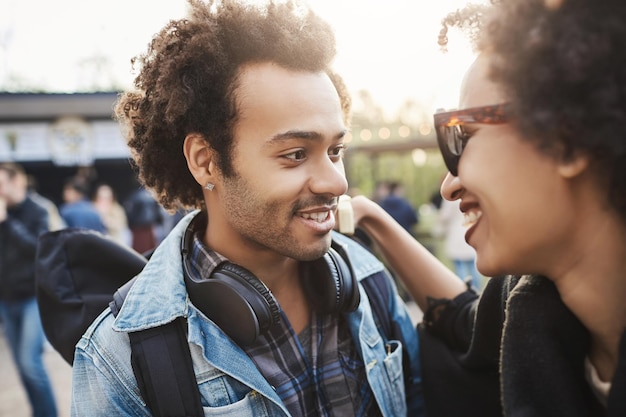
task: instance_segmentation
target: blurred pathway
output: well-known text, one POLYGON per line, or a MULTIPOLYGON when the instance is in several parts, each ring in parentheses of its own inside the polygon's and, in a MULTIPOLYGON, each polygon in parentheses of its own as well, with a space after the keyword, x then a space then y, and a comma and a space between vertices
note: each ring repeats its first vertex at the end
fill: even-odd
MULTIPOLYGON (((31 410, 25 392, 21 384, 16 368, 14 364, 4 336, 4 330, 0 323, 0 417, 31 417, 31 410)), ((50 377, 52 381, 53 388, 57 401, 58 417, 70 417, 71 379, 71 368, 62 358, 59 354, 50 347, 45 350, 44 357, 44 361, 50 377)))

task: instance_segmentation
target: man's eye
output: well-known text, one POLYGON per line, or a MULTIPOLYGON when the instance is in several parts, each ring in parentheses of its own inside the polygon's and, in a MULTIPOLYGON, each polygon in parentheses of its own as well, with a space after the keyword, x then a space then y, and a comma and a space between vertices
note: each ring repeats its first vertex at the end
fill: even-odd
POLYGON ((300 161, 306 158, 306 154, 304 150, 298 150, 284 155, 284 157, 291 160, 296 161, 300 161))
POLYGON ((338 157, 340 158, 344 156, 345 150, 345 146, 343 145, 341 145, 334 148, 333 148, 329 151, 329 155, 332 157, 338 157))

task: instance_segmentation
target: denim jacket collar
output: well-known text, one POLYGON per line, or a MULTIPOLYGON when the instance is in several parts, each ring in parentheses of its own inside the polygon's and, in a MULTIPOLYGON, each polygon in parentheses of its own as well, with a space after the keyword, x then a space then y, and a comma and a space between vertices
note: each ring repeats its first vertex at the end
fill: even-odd
POLYGON ((183 218, 156 249, 129 292, 121 309, 113 324, 113 328, 117 331, 130 332, 158 326, 172 321, 178 317, 187 317, 189 312, 189 301, 184 282, 181 250, 180 243, 186 228, 198 211, 194 211, 183 218))

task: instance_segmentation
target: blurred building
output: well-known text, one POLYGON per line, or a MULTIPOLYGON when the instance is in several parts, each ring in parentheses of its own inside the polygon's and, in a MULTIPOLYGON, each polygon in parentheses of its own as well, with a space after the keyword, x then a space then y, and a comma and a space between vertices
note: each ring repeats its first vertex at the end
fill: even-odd
POLYGON ((136 188, 135 176, 129 161, 130 155, 117 122, 113 120, 113 106, 117 96, 117 92, 97 93, 51 94, 23 93, 0 93, 0 160, 17 162, 24 166, 27 172, 36 178, 39 192, 57 203, 61 201, 63 182, 66 178, 79 174, 95 182, 105 182, 113 186, 121 201, 136 188))

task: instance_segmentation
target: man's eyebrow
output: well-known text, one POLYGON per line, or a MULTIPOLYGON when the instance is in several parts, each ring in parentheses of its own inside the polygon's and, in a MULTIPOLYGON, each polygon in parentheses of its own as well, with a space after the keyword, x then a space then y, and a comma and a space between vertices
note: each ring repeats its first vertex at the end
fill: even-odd
MULTIPOLYGON (((295 139, 318 140, 322 139, 324 137, 320 132, 310 131, 291 130, 285 132, 276 134, 270 139, 270 143, 274 143, 289 140, 295 139)), ((332 139, 339 139, 343 138, 346 134, 348 130, 342 130, 332 139)))

